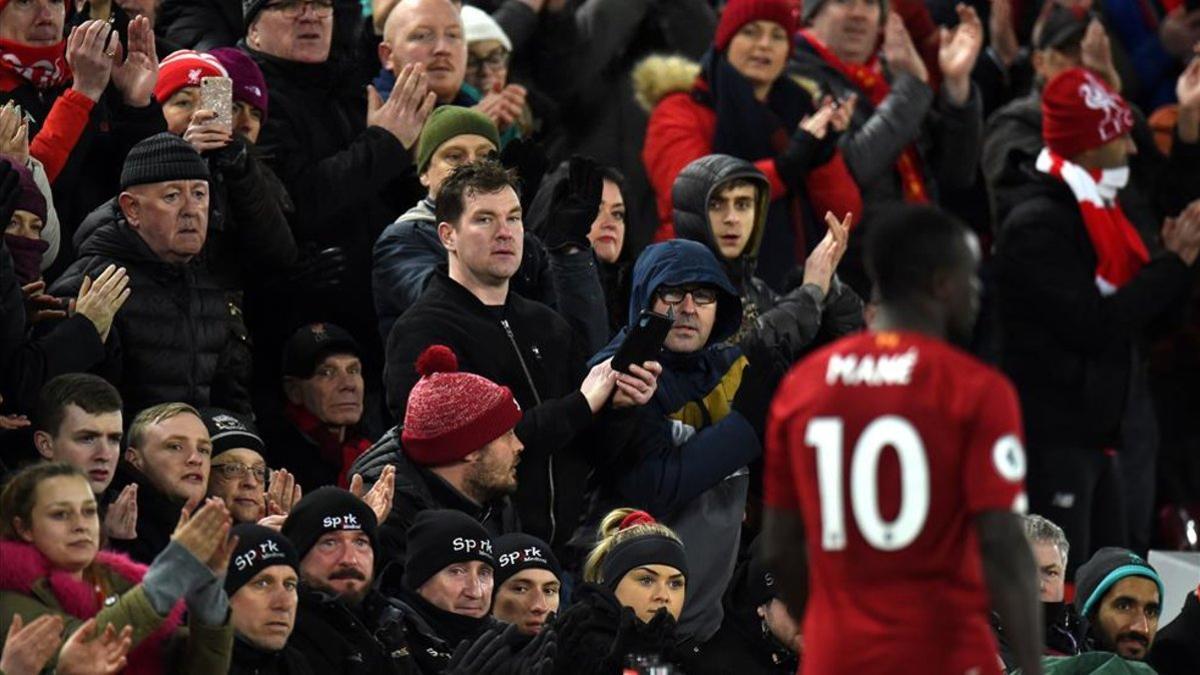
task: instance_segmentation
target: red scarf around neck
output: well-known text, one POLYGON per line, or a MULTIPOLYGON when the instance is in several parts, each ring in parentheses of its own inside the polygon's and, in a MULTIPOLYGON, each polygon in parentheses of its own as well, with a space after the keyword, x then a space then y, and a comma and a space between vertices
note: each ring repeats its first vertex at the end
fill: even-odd
MULTIPOLYGON (((845 63, 835 54, 809 29, 804 29, 800 33, 822 59, 849 79, 864 92, 873 106, 879 106, 890 92, 890 85, 883 73, 877 55, 873 55, 867 63, 861 65, 845 63)), ((908 203, 926 203, 930 201, 927 190, 920 156, 914 144, 909 144, 896 160, 895 167, 900 176, 904 201, 908 203)))
POLYGON ((1046 148, 1039 154, 1035 165, 1038 170, 1062 181, 1070 188, 1078 203, 1085 227, 1097 256, 1095 282, 1103 295, 1111 295, 1133 278, 1149 260, 1149 254, 1144 242, 1115 199, 1115 190, 1102 184, 1102 171, 1083 168, 1060 157, 1046 148))
POLYGON ((337 486, 347 490, 350 481, 349 470, 354 461, 373 445, 370 440, 357 433, 353 427, 346 428, 344 438, 339 440, 336 434, 332 431, 315 415, 303 406, 288 402, 285 409, 285 414, 299 430, 313 440, 318 446, 321 457, 326 463, 339 467, 337 486))
POLYGON ((13 72, 39 89, 46 89, 60 86, 70 81, 72 74, 65 57, 65 40, 53 45, 41 47, 22 44, 11 40, 0 40, 0 65, 13 72))

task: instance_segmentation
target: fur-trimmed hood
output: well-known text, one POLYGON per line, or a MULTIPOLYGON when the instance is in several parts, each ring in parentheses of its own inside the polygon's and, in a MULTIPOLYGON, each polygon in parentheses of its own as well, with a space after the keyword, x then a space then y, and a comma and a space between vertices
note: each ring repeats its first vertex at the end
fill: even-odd
POLYGON ((635 97, 641 107, 648 113, 664 98, 671 94, 691 91, 702 71, 699 63, 682 56, 655 54, 647 57, 639 62, 634 68, 631 75, 635 97))
MULTIPOLYGON (((7 591, 33 596, 35 588, 43 579, 54 596, 62 612, 81 620, 91 619, 101 611, 100 601, 91 585, 53 567, 48 559, 32 545, 20 541, 0 540, 0 591, 7 591)), ((181 600, 153 633, 132 648, 128 657, 128 664, 123 673, 130 675, 155 675, 168 672, 164 649, 167 641, 180 625, 186 604, 181 600)), ((141 582, 148 568, 122 554, 109 551, 99 551, 93 564, 112 580, 128 582, 126 587, 113 589, 115 594, 122 594, 141 582)))

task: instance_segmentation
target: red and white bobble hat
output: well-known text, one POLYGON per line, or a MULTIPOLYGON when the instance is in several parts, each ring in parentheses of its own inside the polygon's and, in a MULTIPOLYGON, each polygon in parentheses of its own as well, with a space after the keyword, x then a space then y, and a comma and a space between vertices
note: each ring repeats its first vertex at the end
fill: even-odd
POLYGON ((166 102, 179 90, 189 86, 200 86, 202 77, 228 77, 228 73, 222 64, 212 55, 191 50, 179 50, 170 54, 160 63, 158 80, 154 92, 155 99, 161 104, 166 102))

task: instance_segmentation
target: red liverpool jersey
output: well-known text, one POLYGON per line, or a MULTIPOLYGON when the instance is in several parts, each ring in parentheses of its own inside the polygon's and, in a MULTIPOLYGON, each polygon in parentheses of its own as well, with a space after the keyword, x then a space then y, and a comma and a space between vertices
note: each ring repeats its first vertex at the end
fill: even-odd
POLYGON ((766 451, 765 500, 774 509, 799 511, 803 518, 809 561, 809 598, 804 623, 803 674, 898 673, 989 675, 1001 672, 989 623, 989 602, 972 518, 988 510, 1024 510, 1025 461, 1019 404, 1013 388, 1003 375, 949 344, 920 334, 883 332, 850 336, 814 354, 795 367, 782 382, 771 408, 766 451))

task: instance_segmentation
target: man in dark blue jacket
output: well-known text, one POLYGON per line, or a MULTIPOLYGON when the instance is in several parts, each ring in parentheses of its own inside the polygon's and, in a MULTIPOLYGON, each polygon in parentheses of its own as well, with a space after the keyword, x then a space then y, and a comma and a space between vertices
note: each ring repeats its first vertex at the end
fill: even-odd
MULTIPOLYGON (((635 263, 629 312, 630 326, 644 309, 674 314, 674 324, 664 343, 657 393, 640 411, 647 419, 639 428, 646 437, 631 445, 640 449, 638 457, 613 463, 609 498, 650 511, 679 535, 688 552, 690 568, 687 602, 680 620, 680 632, 701 643, 712 637, 722 620, 721 598, 735 567, 750 478, 747 465, 760 456, 763 418, 782 369, 765 357, 751 368, 742 347, 725 344, 741 327, 743 303, 714 254, 702 243, 674 240, 648 247, 635 263)), ((627 328, 593 359, 598 362, 612 355, 624 339, 627 328)), ((768 350, 752 347, 753 357, 768 350)))

